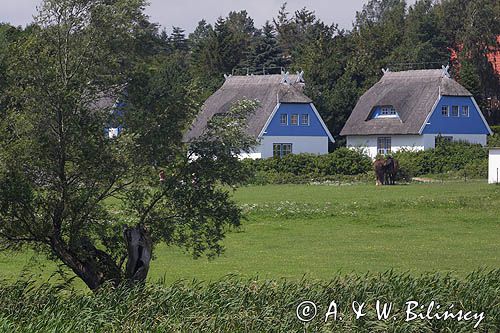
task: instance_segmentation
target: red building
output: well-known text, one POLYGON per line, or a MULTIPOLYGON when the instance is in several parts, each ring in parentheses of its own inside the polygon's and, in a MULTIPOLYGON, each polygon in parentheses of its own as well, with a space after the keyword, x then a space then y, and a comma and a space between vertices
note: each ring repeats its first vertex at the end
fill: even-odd
MULTIPOLYGON (((497 46, 496 47, 490 47, 490 51, 487 53, 487 57, 493 68, 495 73, 499 76, 500 76, 500 49, 498 45, 500 45, 500 35, 498 36, 497 37, 497 46)), ((453 65, 459 70, 460 66, 460 64, 458 60, 458 54, 461 50, 463 46, 459 44, 458 48, 458 53, 457 51, 457 50, 451 48, 449 49, 451 53, 450 60, 453 65)))

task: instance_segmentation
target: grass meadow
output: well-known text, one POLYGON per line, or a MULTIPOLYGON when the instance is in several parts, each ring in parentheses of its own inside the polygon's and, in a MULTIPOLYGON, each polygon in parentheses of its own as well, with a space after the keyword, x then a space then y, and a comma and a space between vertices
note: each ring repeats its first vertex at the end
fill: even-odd
MULTIPOLYGON (((203 258, 196 260, 180 249, 160 246, 155 249, 156 258, 151 264, 150 281, 164 280, 168 285, 178 280, 216 281, 229 274, 234 274, 244 279, 248 278, 301 280, 304 276, 309 279, 329 280, 340 274, 394 271, 415 276, 428 272, 450 273, 457 277, 464 277, 473 270, 500 268, 500 187, 477 182, 455 182, 377 187, 371 184, 347 185, 285 185, 251 186, 238 189, 235 193, 235 198, 245 211, 247 218, 240 230, 230 232, 224 242, 227 251, 213 261, 203 258)), ((30 253, 0 253, 0 279, 16 280, 22 273, 40 281, 47 281, 56 265, 30 253)))

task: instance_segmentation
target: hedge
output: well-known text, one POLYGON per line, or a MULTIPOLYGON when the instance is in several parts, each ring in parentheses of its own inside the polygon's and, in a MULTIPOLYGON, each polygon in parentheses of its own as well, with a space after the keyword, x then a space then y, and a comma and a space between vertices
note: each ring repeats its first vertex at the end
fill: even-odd
POLYGON ((475 178, 485 178, 487 174, 487 164, 488 154, 487 149, 478 144, 473 144, 462 142, 442 142, 433 149, 418 151, 414 151, 402 150, 395 153, 394 156, 399 162, 400 168, 400 176, 407 179, 416 176, 435 174, 455 173, 458 177, 462 174, 475 178))
POLYGON ((329 154, 322 155, 304 154, 291 154, 281 158, 275 158, 252 160, 248 159, 243 161, 244 164, 251 176, 249 182, 255 184, 280 183, 300 183, 318 180, 348 178, 354 178, 360 175, 365 175, 372 170, 372 162, 370 158, 358 151, 345 148, 340 148, 329 154))
MULTIPOLYGON (((248 183, 260 185, 267 184, 300 183, 308 183, 316 181, 352 182, 357 181, 373 181, 373 173, 372 160, 361 151, 349 149, 344 147, 325 155, 301 154, 293 154, 280 158, 274 158, 243 161, 249 175, 248 183)), ((400 169, 398 176, 399 180, 410 181, 414 176, 431 175, 446 175, 450 178, 487 178, 487 149, 478 144, 471 144, 463 142, 442 142, 433 149, 423 151, 403 150, 397 152, 392 155, 399 161, 400 169)))

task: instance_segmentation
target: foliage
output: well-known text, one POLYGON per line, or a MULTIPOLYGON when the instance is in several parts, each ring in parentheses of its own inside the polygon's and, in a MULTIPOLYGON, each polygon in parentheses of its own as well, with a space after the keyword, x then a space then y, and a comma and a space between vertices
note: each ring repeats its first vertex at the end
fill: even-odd
POLYGON ((264 332, 301 331, 305 325, 296 318, 296 307, 304 300, 314 301, 318 306, 318 316, 306 326, 313 331, 328 330, 354 330, 358 332, 371 332, 375 330, 412 332, 437 331, 470 332, 478 321, 440 320, 419 320, 406 322, 406 301, 415 300, 422 304, 428 304, 433 301, 445 308, 454 303, 454 313, 459 310, 483 312, 488 317, 480 322, 479 329, 486 331, 495 330, 500 324, 499 296, 500 270, 473 272, 464 279, 458 279, 449 275, 427 274, 415 277, 390 271, 378 274, 334 276, 330 281, 313 281, 304 279, 296 283, 284 280, 254 281, 230 277, 204 285, 197 282, 177 282, 170 286, 155 285, 132 289, 125 287, 114 290, 106 287, 96 295, 88 296, 73 292, 68 294, 48 285, 36 287, 30 282, 20 282, 11 285, 1 284, 0 289, 0 328, 13 332, 23 331, 38 332, 56 331, 61 332, 107 332, 111 331, 132 332, 140 331, 203 332, 235 332, 239 331, 264 332), (393 303, 391 314, 397 319, 377 320, 375 305, 377 300, 393 303), (339 304, 341 320, 334 321, 332 316, 325 324, 324 315, 333 299, 339 304), (349 308, 352 301, 365 302, 365 317, 357 320, 349 308))
POLYGON ((351 178, 339 176, 353 176, 365 174, 371 170, 371 160, 361 152, 345 148, 340 148, 329 154, 324 155, 302 154, 292 154, 279 158, 275 158, 252 160, 243 160, 248 172, 254 172, 253 177, 248 181, 255 184, 265 184, 269 183, 273 184, 288 183, 303 183, 320 180, 345 180, 351 178))
MULTIPOLYGON (((98 1, 60 0, 46 0, 41 7, 33 32, 14 44, 7 72, 10 84, 7 90, 9 103, 0 123, 0 195, 0 246, 14 249, 29 246, 66 265, 93 290, 109 280, 116 285, 125 280, 136 280, 135 272, 122 269, 126 259, 128 267, 148 270, 150 253, 135 259, 135 252, 129 248, 132 238, 123 236, 134 230, 141 234, 139 250, 151 251, 151 247, 161 241, 186 247, 195 256, 220 254, 226 226, 238 226, 242 215, 223 185, 237 185, 244 177, 234 151, 247 150, 254 142, 243 132, 243 121, 256 106, 255 102, 243 101, 233 107, 226 117, 211 121, 209 131, 189 147, 182 143, 182 135, 198 108, 197 91, 191 80, 182 51, 164 53, 165 41, 143 13, 145 3, 141 0, 98 1), (104 136, 104 128, 117 117, 126 130, 115 139, 104 136), (111 207, 105 201, 118 198, 123 206, 111 207)), ((172 40, 181 43, 181 31, 176 31, 172 40)))
MULTIPOLYGON (((331 154, 321 155, 304 154, 288 155, 282 158, 275 158, 255 160, 243 160, 248 173, 254 175, 247 180, 253 184, 261 185, 265 184, 308 183, 317 181, 322 182, 345 182, 360 181, 369 182, 373 180, 372 160, 361 151, 344 148, 335 149, 331 154)), ((439 175, 448 174, 447 178, 487 178, 487 149, 477 144, 471 144, 464 142, 441 142, 435 148, 422 151, 404 150, 397 151, 392 155, 399 161, 399 169, 397 178, 409 183, 413 177, 425 175, 439 175)), ((494 145, 494 135, 489 143, 494 145)))
POLYGON ((500 134, 500 125, 493 125, 495 126, 490 126, 491 130, 495 133, 493 134, 500 134))
POLYGON ((470 170, 469 177, 483 178, 487 169, 487 159, 488 153, 486 149, 478 144, 471 144, 463 142, 446 142, 442 141, 433 149, 421 151, 400 150, 392 155, 400 162, 401 174, 408 178, 416 176, 431 174, 440 174, 465 170, 470 170))

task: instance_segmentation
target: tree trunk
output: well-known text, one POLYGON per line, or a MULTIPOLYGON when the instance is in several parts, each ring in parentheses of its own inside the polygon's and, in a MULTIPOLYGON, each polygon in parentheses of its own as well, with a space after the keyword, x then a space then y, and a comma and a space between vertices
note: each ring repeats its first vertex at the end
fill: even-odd
POLYGON ((98 289, 104 282, 112 282, 116 287, 121 281, 121 273, 119 268, 109 255, 104 252, 97 249, 94 246, 87 244, 82 245, 82 249, 84 250, 84 254, 73 252, 58 236, 51 239, 51 246, 53 251, 61 260, 67 266, 79 277, 80 277, 89 288, 94 291, 98 289))
POLYGON ((128 253, 128 258, 126 266, 125 277, 128 281, 139 282, 145 281, 148 273, 152 254, 152 241, 148 231, 143 226, 137 226, 133 228, 128 228, 123 231, 128 253))
MULTIPOLYGON (((80 277, 89 288, 94 291, 100 287, 106 282, 110 282, 117 286, 122 282, 123 278, 122 272, 120 268, 110 255, 105 252, 98 249, 83 238, 78 249, 72 249, 59 237, 53 237, 51 240, 51 246, 52 250, 61 260, 68 267, 79 277, 80 277)), ((142 225, 131 228, 124 229, 124 237, 127 248, 128 256, 125 273, 125 279, 134 283, 145 281, 147 276, 152 255, 152 241, 148 231, 142 225)))

